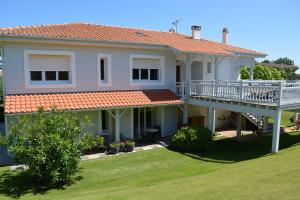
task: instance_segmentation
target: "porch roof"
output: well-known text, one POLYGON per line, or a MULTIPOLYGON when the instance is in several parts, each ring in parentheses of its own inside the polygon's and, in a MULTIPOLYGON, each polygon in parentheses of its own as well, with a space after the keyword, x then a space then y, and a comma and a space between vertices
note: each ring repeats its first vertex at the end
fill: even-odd
POLYGON ((25 113, 36 112, 39 107, 43 107, 47 111, 51 110, 51 106, 55 105, 59 109, 71 110, 90 109, 105 109, 114 108, 133 107, 163 105, 175 105, 182 104, 183 102, 180 97, 175 94, 169 90, 163 89, 165 90, 146 90, 124 91, 91 92, 63 93, 39 94, 11 95, 5 96, 5 114, 21 113, 25 113))

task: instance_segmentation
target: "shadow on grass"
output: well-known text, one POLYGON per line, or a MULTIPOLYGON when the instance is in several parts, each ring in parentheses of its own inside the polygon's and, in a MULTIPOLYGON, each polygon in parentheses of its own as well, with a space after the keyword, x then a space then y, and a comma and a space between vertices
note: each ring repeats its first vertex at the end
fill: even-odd
MULTIPOLYGON (((242 141, 237 141, 236 138, 226 138, 218 139, 214 141, 213 149, 208 152, 204 152, 197 154, 181 152, 183 154, 196 159, 208 162, 223 163, 231 163, 243 161, 265 156, 272 154, 271 151, 272 140, 272 136, 258 136, 248 135, 243 137, 242 141)), ((300 132, 293 133, 287 134, 288 133, 281 134, 280 139, 280 150, 281 150, 300 144, 300 132)))
POLYGON ((82 177, 81 176, 75 177, 73 181, 67 184, 56 186, 43 185, 34 178, 29 175, 26 171, 10 171, 8 170, 0 174, 0 196, 4 195, 11 198, 15 198, 17 199, 27 194, 40 195, 46 194, 48 191, 53 190, 63 190, 70 185, 82 179, 82 177))

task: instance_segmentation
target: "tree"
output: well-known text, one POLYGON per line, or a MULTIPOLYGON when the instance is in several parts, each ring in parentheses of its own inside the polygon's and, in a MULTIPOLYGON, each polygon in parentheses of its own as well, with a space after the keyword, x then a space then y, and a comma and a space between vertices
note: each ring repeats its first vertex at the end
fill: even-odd
POLYGON ((51 185, 63 184, 71 180, 78 170, 78 165, 82 152, 87 149, 91 148, 91 139, 88 133, 81 134, 83 129, 90 124, 88 118, 79 116, 72 113, 68 113, 52 108, 51 112, 44 112, 42 108, 35 114, 31 114, 19 116, 16 121, 12 123, 7 140, 8 150, 14 155, 14 159, 18 162, 28 166, 28 173, 39 181, 51 185))
POLYGON ((285 57, 283 58, 279 58, 272 62, 275 64, 281 64, 290 65, 294 65, 294 61, 292 59, 285 57))
MULTIPOLYGON (((257 80, 280 80, 287 79, 287 74, 284 69, 279 69, 271 67, 259 65, 255 65, 253 71, 253 78, 257 80)), ((250 75, 250 68, 248 67, 242 67, 240 73, 241 71, 241 79, 249 79, 250 75)))
POLYGON ((271 63, 271 61, 267 59, 266 59, 261 62, 263 63, 271 63))

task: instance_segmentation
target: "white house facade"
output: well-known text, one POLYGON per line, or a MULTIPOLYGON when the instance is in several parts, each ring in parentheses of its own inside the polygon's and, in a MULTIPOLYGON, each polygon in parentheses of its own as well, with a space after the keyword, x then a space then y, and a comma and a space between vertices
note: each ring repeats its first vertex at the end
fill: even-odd
POLYGON ((201 38, 201 26, 192 26, 192 37, 172 32, 166 32, 79 23, 66 24, 5 28, 0 28, 0 48, 3 58, 5 114, 7 133, 9 129, 9 125, 16 115, 35 112, 41 105, 47 110, 54 105, 61 109, 70 110, 75 114, 88 115, 94 125, 88 128, 95 134, 102 135, 109 141, 119 141, 123 138, 135 139, 140 137, 149 129, 155 128, 159 130, 162 137, 172 135, 181 126, 187 124, 207 126, 213 133, 216 128, 221 128, 227 125, 226 119, 230 120, 232 112, 237 113, 236 124, 239 136, 241 132, 241 117, 246 113, 275 117, 272 151, 278 152, 279 133, 281 112, 284 109, 297 109, 297 100, 296 83, 274 82, 240 81, 239 72, 241 66, 249 66, 253 69, 255 58, 267 56, 266 54, 234 46, 228 44, 228 30, 224 29, 222 35, 223 41, 219 43, 206 40, 201 38))

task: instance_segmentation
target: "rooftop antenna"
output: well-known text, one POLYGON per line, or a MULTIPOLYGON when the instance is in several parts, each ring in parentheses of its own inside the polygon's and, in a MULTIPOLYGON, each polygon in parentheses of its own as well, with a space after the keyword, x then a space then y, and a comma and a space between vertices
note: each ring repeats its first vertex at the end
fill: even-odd
POLYGON ((177 33, 177 31, 178 23, 183 19, 176 19, 172 22, 173 28, 174 28, 176 33, 177 33))

